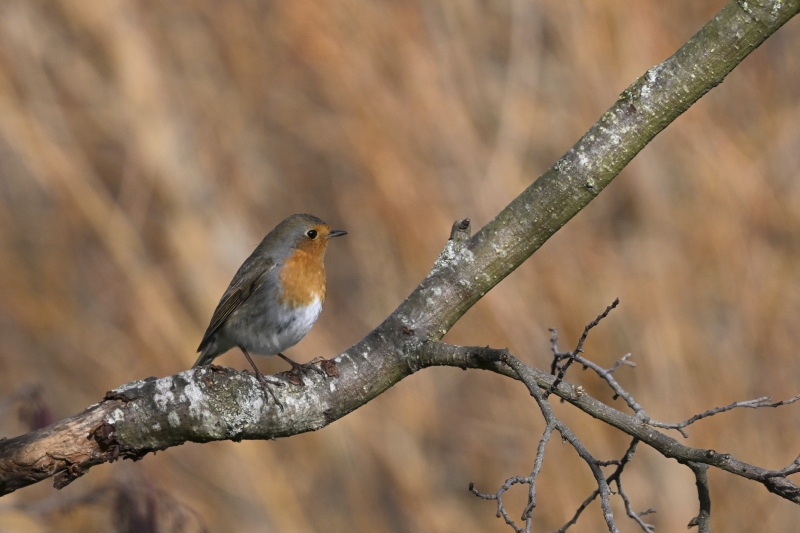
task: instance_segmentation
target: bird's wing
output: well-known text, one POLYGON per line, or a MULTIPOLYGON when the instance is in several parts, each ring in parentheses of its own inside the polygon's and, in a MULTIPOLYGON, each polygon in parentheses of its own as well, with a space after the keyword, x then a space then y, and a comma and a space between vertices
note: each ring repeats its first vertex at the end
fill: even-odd
POLYGON ((223 296, 214 312, 209 325, 198 348, 198 352, 203 350, 209 341, 211 336, 221 327, 234 310, 264 283, 268 274, 276 267, 276 263, 270 259, 269 264, 262 265, 264 268, 244 276, 239 280, 234 280, 231 285, 223 296))

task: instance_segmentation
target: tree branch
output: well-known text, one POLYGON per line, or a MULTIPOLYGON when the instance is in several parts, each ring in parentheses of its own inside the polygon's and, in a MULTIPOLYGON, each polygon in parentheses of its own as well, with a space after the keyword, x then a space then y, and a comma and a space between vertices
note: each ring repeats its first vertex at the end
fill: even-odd
POLYGON ((509 376, 509 372, 496 367, 508 359, 508 365, 529 388, 534 384, 544 390, 553 389, 554 394, 588 414, 620 430, 650 446, 666 457, 675 459, 682 464, 695 463, 709 465, 739 476, 762 483, 769 491, 795 503, 800 503, 800 489, 785 476, 796 472, 797 460, 788 467, 781 470, 771 470, 751 465, 732 456, 711 450, 689 447, 653 428, 646 419, 621 412, 593 398, 580 387, 563 380, 556 388, 551 387, 558 377, 524 364, 505 350, 498 350, 486 347, 468 347, 454 346, 441 343, 426 343, 422 350, 424 355, 421 359, 424 366, 453 366, 461 368, 479 368, 496 371, 509 376))
MULTIPOLYGON (((302 388, 288 384, 278 394, 287 411, 280 413, 265 397, 254 377, 246 372, 205 368, 190 370, 169 377, 133 382, 114 390, 105 400, 72 417, 19 437, 0 441, 0 496, 55 475, 55 486, 63 486, 95 465, 121 457, 137 459, 150 452, 192 441, 270 439, 318 429, 356 409, 418 369, 435 364, 487 369, 522 380, 530 387, 551 387, 555 378, 512 359, 514 371, 492 357, 473 357, 471 350, 435 344, 474 303, 521 264, 572 217, 600 193, 621 170, 658 133, 722 80, 739 62, 800 10, 800 0, 745 1, 732 1, 668 60, 652 68, 627 89, 597 123, 557 162, 472 238, 468 221, 455 224, 451 238, 428 276, 382 324, 333 361, 340 377, 305 376, 302 388)), ((563 381, 553 392, 581 409, 640 439, 668 457, 714 466, 763 483, 770 490, 794 502, 800 501, 797 488, 779 472, 766 471, 713 451, 688 448, 637 419, 602 404, 563 381)))
POLYGON ((687 463, 695 475, 698 492, 698 497, 700 504, 700 510, 697 516, 692 519, 688 525, 688 529, 697 526, 700 533, 710 533, 710 523, 711 503, 709 485, 707 473, 708 465, 704 465, 695 463, 687 463))

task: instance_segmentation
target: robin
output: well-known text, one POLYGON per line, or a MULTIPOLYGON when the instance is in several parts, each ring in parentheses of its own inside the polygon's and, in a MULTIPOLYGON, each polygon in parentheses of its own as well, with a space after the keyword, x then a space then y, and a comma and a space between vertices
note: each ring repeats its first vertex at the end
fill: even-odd
POLYGON ((200 355, 192 368, 211 364, 214 359, 234 347, 238 347, 252 366, 259 380, 275 401, 282 408, 268 384, 283 384, 268 381, 254 364, 249 352, 267 356, 277 355, 292 365, 293 373, 309 367, 297 363, 280 353, 299 342, 308 332, 320 314, 326 294, 326 275, 323 260, 329 239, 347 234, 342 230, 332 230, 322 219, 306 214, 295 214, 282 221, 267 235, 240 267, 218 303, 198 349, 200 355))

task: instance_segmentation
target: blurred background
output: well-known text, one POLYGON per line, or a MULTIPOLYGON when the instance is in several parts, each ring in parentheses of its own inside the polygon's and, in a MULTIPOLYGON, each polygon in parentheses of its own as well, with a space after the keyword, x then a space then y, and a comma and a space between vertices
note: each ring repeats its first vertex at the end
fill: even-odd
MULTIPOLYGON (((594 0, 427 0, 418 2, 211 0, 0 0, 0 436, 10 437, 80 411, 130 380, 174 374, 189 367, 212 311, 238 266, 272 227, 292 212, 309 212, 350 233, 328 250, 329 300, 314 330, 287 354, 300 361, 333 356, 359 340, 395 308, 428 272, 457 218, 470 217, 477 230, 564 153, 638 76, 673 53, 724 5, 725 1, 594 0)), ((562 349, 572 349, 583 327, 618 296, 622 305, 589 336, 586 355, 606 367, 630 351, 637 368, 621 367, 616 377, 657 420, 678 421, 715 406, 766 395, 782 400, 800 393, 800 101, 800 21, 794 19, 644 150, 596 200, 470 311, 445 338, 448 342, 506 347, 538 368, 549 368, 548 326, 559 328, 562 349)), ((490 503, 468 494, 468 483, 492 493, 510 476, 529 474, 544 423, 522 385, 485 372, 430 368, 404 381, 371 403, 321 431, 272 442, 188 444, 142 460, 99 466, 61 492, 44 482, 0 499, 0 532, 110 532, 508 531, 490 503)), ((688 445, 717 449, 763 467, 782 468, 800 453, 797 406, 726 413, 691 427, 688 445)), ((698 508, 692 472, 642 446, 623 480, 637 510, 658 509, 646 518, 661 531, 683 530, 698 508)), ((755 484, 712 470, 713 529, 742 532, 796 530, 800 510, 755 484)), ((554 436, 540 480, 535 532, 553 531, 565 523, 595 486, 589 470, 554 436)), ((599 459, 621 458, 629 439, 564 405, 555 407, 599 459)), ((575 369, 568 378, 622 409, 595 377, 575 369)), ((605 530, 596 502, 573 530, 605 530)), ((624 532, 639 531, 615 500, 618 524, 624 532)), ((521 514, 525 490, 506 497, 515 517, 521 514)), ((240 353, 232 351, 217 362, 245 369, 240 353)), ((260 359, 264 372, 283 371, 284 362, 260 359)))

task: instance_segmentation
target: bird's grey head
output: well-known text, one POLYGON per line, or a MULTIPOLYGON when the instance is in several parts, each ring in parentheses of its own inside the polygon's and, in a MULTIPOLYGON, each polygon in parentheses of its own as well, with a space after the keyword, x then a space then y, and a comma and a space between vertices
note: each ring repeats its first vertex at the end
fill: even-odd
POLYGON ((319 218, 309 214, 294 214, 282 221, 271 233, 275 240, 287 244, 293 248, 306 250, 311 253, 323 253, 330 238, 344 235, 348 232, 341 230, 332 230, 329 225, 319 218))

